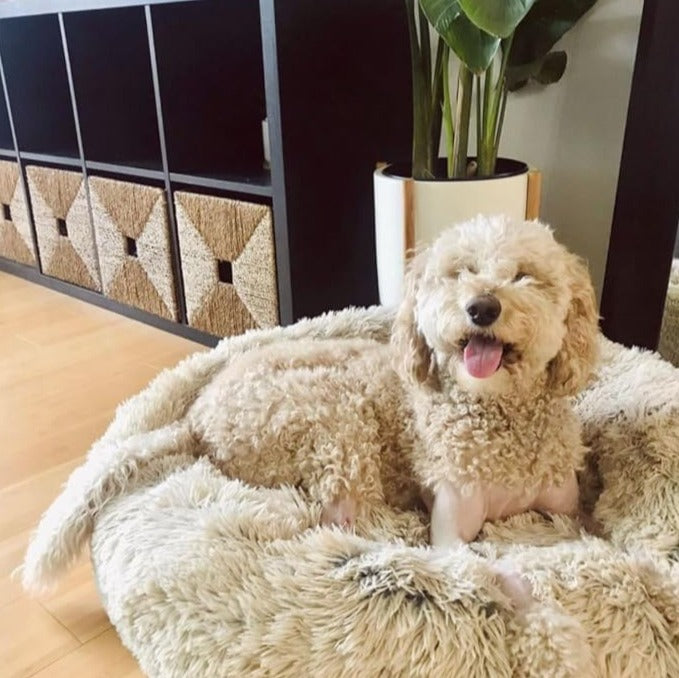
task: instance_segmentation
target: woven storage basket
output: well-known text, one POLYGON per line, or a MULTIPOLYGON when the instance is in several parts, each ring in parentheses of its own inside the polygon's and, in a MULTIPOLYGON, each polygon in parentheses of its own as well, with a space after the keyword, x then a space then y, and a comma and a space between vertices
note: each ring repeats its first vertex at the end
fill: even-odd
POLYGON ((28 265, 36 265, 35 249, 31 232, 24 192, 20 179, 20 172, 17 163, 0 160, 0 256, 28 265))
POLYGON ((673 260, 665 303, 663 319, 658 349, 659 353, 668 361, 679 367, 679 257, 673 260))
POLYGON ((182 192, 174 192, 188 322, 191 326, 216 335, 228 336, 242 333, 249 329, 273 327, 278 323, 278 308, 274 249, 271 210, 268 206, 211 196, 182 192))
POLYGON ((96 234, 103 291, 110 298, 172 320, 177 320, 177 309, 174 278, 171 259, 169 231, 165 191, 160 188, 98 177, 90 177, 89 181, 92 216, 96 234))
POLYGON ((97 291, 101 289, 99 277, 96 249, 89 214, 85 184, 81 173, 43 167, 29 166, 26 170, 43 273, 97 291))

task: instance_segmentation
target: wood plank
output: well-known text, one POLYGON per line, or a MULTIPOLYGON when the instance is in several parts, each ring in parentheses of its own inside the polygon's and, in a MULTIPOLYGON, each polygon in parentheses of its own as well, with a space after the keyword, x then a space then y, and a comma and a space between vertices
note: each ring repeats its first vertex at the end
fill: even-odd
POLYGON ((528 174, 527 196, 526 209, 526 219, 530 220, 539 219, 540 213, 541 196, 542 174, 539 170, 530 170, 528 174))
POLYGON ((30 531, 26 530, 6 539, 0 541, 0 607, 1 607, 24 596, 19 582, 11 577, 13 571, 21 564, 28 541, 30 531))
POLYGON ((56 619, 83 643, 92 639, 111 628, 111 623, 102 606, 96 586, 90 561, 86 558, 66 575, 55 591, 40 600, 43 607, 56 619))
POLYGON ((100 603, 88 558, 68 572, 55 591, 36 600, 29 599, 9 574, 21 564, 30 533, 73 469, 83 462, 83 454, 108 425, 119 402, 137 393, 155 374, 203 346, 0 272, 0 419, 4 441, 0 461, 0 675, 17 676, 104 676, 115 678, 142 676, 132 656, 122 647, 100 603))
POLYGON ((121 643, 115 632, 112 628, 86 643, 79 648, 35 674, 35 678, 71 678, 85 676, 89 678, 135 678, 144 676, 133 657, 121 643))
POLYGON ((20 599, 0 608, 0 664, 4 675, 19 678, 30 676, 81 645, 79 641, 34 600, 20 599))
MULTIPOLYGON (((81 462, 83 458, 77 458, 63 464, 47 468, 25 480, 0 489, 0 540, 7 539, 29 529, 34 528, 41 515, 48 506, 70 474, 81 462)), ((42 446, 37 445, 32 453, 39 458, 43 451, 42 446)), ((24 465, 24 459, 16 459, 15 464, 24 465)))

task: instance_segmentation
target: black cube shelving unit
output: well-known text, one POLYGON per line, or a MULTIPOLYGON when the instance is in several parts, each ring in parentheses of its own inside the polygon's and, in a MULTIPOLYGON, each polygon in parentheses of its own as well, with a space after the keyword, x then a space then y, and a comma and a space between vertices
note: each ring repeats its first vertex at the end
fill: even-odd
POLYGON ((0 37, 1 53, 12 116, 20 149, 28 155, 51 155, 77 161, 79 154, 76 128, 70 94, 58 16, 52 13, 34 16, 20 17, 0 21, 0 37))
POLYGON ((123 8, 64 14, 64 24, 86 162, 129 166, 162 171, 162 160, 144 7, 127 7, 123 8))
POLYGON ((5 157, 11 159, 15 157, 14 145, 7 107, 2 105, 0 101, 0 158, 5 157))
POLYGON ((211 177, 220 179, 253 177, 270 184, 262 164, 262 140, 261 125, 266 116, 266 108, 259 8, 256 2, 206 0, 201 2, 158 5, 151 8, 162 106, 167 143, 168 163, 171 172, 185 176, 211 177))
POLYGON ((406 15, 402 0, 150 0, 10 0, 0 4, 0 61, 5 105, 0 105, 0 157, 18 162, 25 182, 25 165, 40 164, 162 187, 165 193, 180 322, 172 322, 46 275, 40 270, 0 258, 0 268, 116 311, 206 343, 214 343, 216 338, 188 326, 181 269, 181 254, 173 196, 175 191, 190 191, 268 205, 272 209, 279 318, 282 325, 329 310, 377 302, 371 172, 379 161, 408 157, 411 128, 410 70, 406 15), (264 163, 262 124, 268 120, 271 165, 264 163))

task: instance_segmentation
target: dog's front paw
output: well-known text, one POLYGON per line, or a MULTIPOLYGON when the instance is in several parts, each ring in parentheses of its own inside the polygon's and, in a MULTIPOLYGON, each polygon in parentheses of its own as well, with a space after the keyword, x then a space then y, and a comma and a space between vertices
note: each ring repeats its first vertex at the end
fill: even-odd
POLYGON ((321 525, 327 526, 334 525, 345 528, 351 528, 355 523, 358 511, 356 502, 351 496, 344 496, 325 504, 321 513, 321 525))
POLYGON ((537 602, 533 595, 532 589, 528 581, 522 577, 514 564, 510 560, 502 558, 493 564, 492 569, 501 590, 511 601, 516 612, 521 613, 525 612, 537 602))

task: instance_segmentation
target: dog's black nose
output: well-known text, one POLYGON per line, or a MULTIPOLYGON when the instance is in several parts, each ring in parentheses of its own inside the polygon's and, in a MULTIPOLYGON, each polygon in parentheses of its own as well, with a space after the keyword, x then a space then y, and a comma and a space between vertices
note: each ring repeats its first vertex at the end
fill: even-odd
POLYGON ((490 325, 499 317, 501 310, 501 305, 498 299, 494 295, 486 294, 473 298, 467 305, 465 310, 474 324, 483 327, 490 325))

